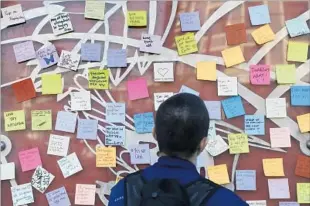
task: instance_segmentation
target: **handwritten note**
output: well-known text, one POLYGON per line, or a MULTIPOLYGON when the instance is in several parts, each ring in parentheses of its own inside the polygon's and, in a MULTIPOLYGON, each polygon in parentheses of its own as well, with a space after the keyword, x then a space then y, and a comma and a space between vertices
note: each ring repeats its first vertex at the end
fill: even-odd
POLYGON ((298 203, 303 204, 305 204, 310 203, 310 183, 297 183, 297 197, 298 203))
POLYGON ((51 191, 47 193, 46 192, 46 197, 48 201, 49 206, 60 206, 71 205, 71 203, 67 193, 65 187, 62 187, 51 191))
POLYGON ((256 189, 256 170, 236 170, 236 189, 240 191, 255 191, 256 189))
POLYGON ((140 134, 147 133, 151 133, 154 127, 154 117, 152 112, 148 112, 146 113, 135 114, 134 117, 134 121, 136 132, 140 134))
POLYGON ((244 23, 241 23, 237 24, 229 25, 225 26, 225 31, 226 35, 227 45, 239 45, 243 43, 246 43, 247 41, 246 27, 244 23))
POLYGON ((52 111, 50 110, 33 110, 32 112, 31 110, 32 125, 32 129, 33 131, 37 131, 39 130, 41 131, 52 130, 52 111))
POLYGON ((180 15, 180 19, 182 32, 192 31, 196 31, 200 30, 200 23, 199 12, 197 11, 198 12, 193 12, 181 13, 180 15))
POLYGON ((252 201, 246 201, 247 204, 249 204, 249 206, 267 206, 267 201, 265 200, 256 200, 252 201))
POLYGON ((18 111, 14 111, 4 112, 5 132, 6 131, 11 131, 24 130, 26 129, 25 114, 24 110, 16 110, 18 111))
POLYGON ((216 130, 215 121, 213 120, 211 120, 209 126, 208 135, 207 139, 209 140, 217 138, 216 137, 216 130))
POLYGON ((228 134, 229 150, 230 154, 234 154, 249 153, 248 135, 242 133, 238 133, 236 134, 228 134))
POLYGON ((129 27, 142 27, 147 26, 147 12, 145 11, 128 11, 127 14, 127 23, 129 27))
POLYGON ((265 117, 262 115, 245 115, 244 120, 244 129, 246 134, 251 135, 265 135, 265 117))
POLYGON ((296 106, 310 106, 310 86, 292 86, 291 89, 291 105, 296 106))
POLYGON ((8 163, 0 164, 0 168, 1 180, 8 180, 15 179, 15 163, 13 162, 8 163))
POLYGON ((21 206, 27 204, 33 203, 34 201, 33 193, 31 183, 25 183, 27 184, 23 184, 11 187, 11 191, 13 204, 15 206, 21 206))
POLYGON ((42 93, 43 95, 56 94, 61 94, 63 91, 63 81, 61 75, 62 74, 44 74, 41 76, 42 84, 42 93))
POLYGON ((71 111, 86 111, 91 110, 91 95, 90 91, 81 91, 79 92, 72 92, 70 93, 71 99, 71 111))
POLYGON ((28 100, 36 97, 36 90, 35 90, 33 82, 31 78, 26 78, 28 79, 22 80, 12 84, 12 88, 17 102, 21 102, 26 101, 28 100))
POLYGON ((308 58, 308 51, 309 43, 305 42, 303 42, 289 41, 288 44, 287 61, 302 62, 306 62, 308 58))
POLYGON ((310 180, 310 157, 302 155, 298 155, 297 162, 295 170, 295 175, 302 177, 309 178, 310 180))
POLYGON ((189 54, 194 53, 198 51, 197 43, 195 38, 194 33, 193 33, 190 32, 183 35, 177 36, 176 35, 175 40, 177 47, 178 53, 180 56, 189 54))
POLYGON ((148 144, 140 144, 138 145, 131 145, 129 148, 131 164, 150 164, 151 160, 150 155, 150 149, 148 144))
POLYGON ((97 146, 96 149, 96 167, 116 167, 116 147, 109 147, 101 146, 97 146))
POLYGON ((282 127, 284 128, 270 128, 270 133, 271 147, 274 148, 282 148, 291 147, 290 129, 286 127, 282 127))
POLYGON ((55 130, 60 131, 68 132, 71 133, 75 133, 76 124, 77 118, 77 114, 75 113, 63 111, 58 111, 57 115, 56 122, 55 130))
POLYGON ((96 189, 96 185, 86 184, 76 184, 75 199, 75 205, 95 205, 95 199, 96 189))
POLYGON ((84 17, 87 18, 100 20, 104 20, 105 12, 105 1, 95 0, 86 0, 85 3, 85 12, 84 17))
POLYGON ((28 60, 36 58, 36 54, 34 48, 33 42, 31 41, 27 41, 25 42, 13 45, 14 55, 15 53, 16 62, 20 63, 28 60))
POLYGON ((308 34, 310 33, 310 31, 308 27, 307 22, 303 19, 299 18, 296 18, 288 20, 285 22, 286 26, 286 27, 289 33, 290 37, 295 37, 303 35, 308 34))
POLYGON ((216 81, 217 77, 216 62, 208 62, 204 61, 206 62, 198 62, 197 65, 197 79, 199 80, 203 80, 216 81))
POLYGON ((77 156, 76 153, 71 153, 71 154, 57 161, 58 164, 61 170, 64 177, 65 178, 66 178, 75 174, 83 170, 83 169, 77 156))
POLYGON ((234 46, 236 47, 228 48, 226 49, 221 52, 226 66, 227 68, 230 67, 237 65, 241 63, 245 62, 245 58, 244 57, 240 46, 234 46))
POLYGON ((162 50, 161 36, 148 34, 147 33, 143 33, 141 37, 140 46, 140 51, 145 52, 157 54, 160 54, 162 50))
POLYGON ((125 49, 108 49, 107 60, 107 66, 112 68, 123 67, 127 67, 127 50, 125 49))
POLYGON ((231 97, 227 99, 223 100, 222 101, 222 106, 224 110, 225 114, 228 119, 244 115, 245 113, 244 107, 243 106, 242 101, 240 96, 235 96, 237 97, 231 97))
POLYGON ((106 120, 111 123, 124 123, 125 121, 126 116, 125 107, 126 107, 125 103, 106 103, 106 120))
POLYGON ((259 28, 254 30, 251 34, 256 43, 260 45, 264 44, 271 41, 275 39, 275 35, 271 28, 269 24, 267 24, 259 28))
POLYGON ((283 163, 283 159, 281 158, 270 158, 268 159, 263 159, 263 167, 265 176, 269 177, 273 176, 274 177, 280 177, 285 176, 284 174, 283 163))
POLYGON ((98 120, 92 119, 78 119, 77 137, 77 139, 78 139, 97 140, 97 134, 98 124, 98 120))
POLYGON ((89 89, 109 89, 109 70, 105 69, 104 70, 94 69, 89 69, 88 71, 89 89))
POLYGON ((250 78, 251 84, 256 85, 270 85, 270 65, 251 65, 250 68, 250 78))
POLYGON ((286 99, 284 98, 267 98, 266 101, 266 108, 267 118, 283 118, 287 116, 286 105, 286 99))
POLYGON ((70 141, 70 137, 57 135, 53 134, 50 134, 49 142, 48 147, 47 154, 52 155, 61 156, 65 156, 67 155, 70 141))
POLYGON ((269 195, 270 199, 289 199, 290 197, 290 192, 289 188, 288 179, 286 178, 282 178, 280 179, 268 179, 268 181, 269 195))
POLYGON ((51 45, 45 46, 37 51, 36 54, 36 56, 42 69, 47 68, 54 65, 58 63, 59 59, 59 57, 56 49, 54 45, 53 44, 51 45))
POLYGON ((174 93, 172 92, 167 92, 163 93, 154 93, 154 107, 155 111, 157 111, 160 105, 165 101, 174 95, 174 93))
POLYGON ((269 9, 267 5, 258 5, 260 6, 256 6, 250 7, 248 8, 250 17, 251 23, 253 26, 259 25, 268 24, 271 22, 270 18, 269 9))
POLYGON ((210 155, 214 157, 219 155, 225 152, 229 148, 227 144, 223 139, 221 136, 217 135, 213 138, 208 138, 208 140, 207 144, 206 149, 209 153, 210 155))
POLYGON ((145 78, 137 78, 139 79, 131 80, 127 81, 127 86, 128 96, 129 100, 134 100, 141 99, 149 97, 148 87, 147 86, 147 82, 145 78))
POLYGON ((29 171, 34 169, 38 166, 42 165, 42 164, 38 148, 37 147, 35 148, 30 149, 22 151, 21 151, 18 153, 19 159, 21 166, 23 172, 29 171))
POLYGON ((279 202, 279 206, 300 206, 299 203, 295 202, 279 202))
POLYGON ((106 126, 105 143, 105 145, 110 145, 114 146, 125 145, 125 126, 106 126))
POLYGON ((171 61, 171 63, 154 63, 154 81, 157 82, 173 82, 174 80, 174 65, 171 61))
POLYGON ((305 133, 310 131, 310 113, 306 113, 308 114, 305 114, 297 116, 297 120, 299 127, 301 133, 305 133))
POLYGON ((102 47, 100 43, 85 43, 81 44, 81 57, 82 61, 90 61, 97 62, 101 61, 101 47, 102 47))
POLYGON ((212 119, 217 120, 221 120, 221 102, 219 101, 204 101, 205 104, 207 108, 209 114, 209 118, 212 119))
POLYGON ((78 54, 73 53, 68 51, 62 50, 61 55, 59 61, 57 65, 60 67, 68 69, 75 71, 77 72, 80 61, 81 56, 78 54))
POLYGON ((45 191, 51 183, 55 177, 54 175, 50 173, 42 167, 40 166, 38 166, 34 172, 32 176, 31 183, 32 186, 39 191, 39 192, 44 193, 45 191))
POLYGON ((198 96, 199 96, 199 92, 191 88, 184 85, 183 84, 179 92, 180 93, 187 93, 192 94, 198 96))
POLYGON ((9 26, 18 24, 26 22, 26 20, 23 13, 22 9, 21 4, 17 4, 15 5, 3 8, 1 10, 3 18, 2 23, 4 23, 9 26))
POLYGON ((238 95, 237 84, 238 82, 237 77, 219 77, 217 82, 218 90, 218 96, 234 96, 238 95))
POLYGON ((225 164, 220 164, 222 165, 210 166, 207 169, 208 176, 210 180, 216 183, 221 185, 230 183, 229 177, 228 174, 227 165, 225 164))
POLYGON ((66 33, 71 32, 73 31, 73 27, 70 18, 69 13, 59 13, 50 19, 50 21, 52 28, 54 34, 57 35, 65 34, 66 33))

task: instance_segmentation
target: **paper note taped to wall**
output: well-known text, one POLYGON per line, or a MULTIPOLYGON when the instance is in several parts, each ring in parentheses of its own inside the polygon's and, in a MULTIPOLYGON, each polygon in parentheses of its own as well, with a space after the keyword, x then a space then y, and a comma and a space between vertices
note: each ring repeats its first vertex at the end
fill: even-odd
POLYGON ((157 82, 173 82, 174 80, 174 65, 171 61, 170 63, 154 63, 154 81, 157 82))
POLYGON ((106 126, 105 143, 105 145, 109 145, 116 146, 125 145, 125 136, 126 132, 125 130, 125 126, 106 126))
POLYGON ((61 55, 59 61, 57 65, 60 67, 68 69, 75 71, 77 72, 80 61, 81 56, 78 54, 71 52, 63 50, 62 49, 61 55))
POLYGON ((136 79, 127 81, 127 86, 128 96, 129 100, 136 100, 145 98, 149 97, 148 87, 147 86, 147 82, 145 78, 140 78, 136 79))
POLYGON ((131 145, 129 148, 131 164, 150 164, 151 162, 150 153, 150 149, 148 144, 140 144, 138 145, 131 145))
POLYGON ((255 200, 251 201, 246 201, 247 204, 249 204, 249 206, 267 206, 267 201, 265 200, 255 200))
POLYGON ((74 111, 86 111, 91 110, 91 95, 90 91, 82 91, 78 92, 72 92, 70 93, 71 99, 71 110, 74 111))
POLYGON ((191 12, 181 13, 180 15, 180 19, 182 32, 193 31, 198 31, 200 28, 201 27, 200 24, 199 12, 198 11, 196 12, 191 12))
POLYGON ((265 135, 265 119, 264 115, 245 115, 244 120, 244 129, 246 134, 251 135, 265 135))
POLYGON ((237 91, 238 86, 238 82, 237 77, 219 77, 217 82, 218 96, 234 96, 238 95, 238 89, 237 91))
POLYGON ((271 22, 270 18, 269 9, 267 5, 260 5, 251 7, 248 8, 250 17, 251 23, 253 26, 267 24, 271 22))

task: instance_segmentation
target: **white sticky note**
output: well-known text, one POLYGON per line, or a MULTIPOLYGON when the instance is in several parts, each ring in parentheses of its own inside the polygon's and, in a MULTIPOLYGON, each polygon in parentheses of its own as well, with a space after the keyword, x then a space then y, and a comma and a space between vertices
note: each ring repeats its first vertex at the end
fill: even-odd
POLYGON ((287 127, 283 127, 285 128, 270 128, 270 137, 271 147, 274 148, 282 148, 291 147, 290 129, 287 127))
POLYGON ((286 178, 282 178, 280 179, 268 179, 269 195, 270 199, 289 199, 290 197, 290 193, 288 179, 286 178))
POLYGON ((174 65, 171 61, 171 63, 154 63, 154 81, 157 82, 173 82, 174 80, 174 65))
POLYGON ((40 192, 42 193, 46 192, 45 191, 51 183, 55 177, 54 175, 50 173, 41 166, 38 166, 34 172, 32 176, 31 185, 40 192))
POLYGON ((10 163, 0 164, 0 174, 1 180, 8 180, 15 179, 15 163, 13 162, 10 163))
POLYGON ((50 21, 52 28, 54 34, 57 35, 66 34, 64 33, 72 32, 73 30, 72 24, 70 18, 69 13, 59 13, 51 18, 50 21))
POLYGON ((23 62, 32 59, 36 58, 36 54, 34 48, 33 42, 31 41, 27 41, 25 42, 13 45, 14 55, 15 53, 16 62, 23 62))
POLYGON ((163 93, 154 93, 154 107, 155 111, 157 111, 160 105, 169 98, 173 96, 175 94, 172 92, 167 92, 163 93))
POLYGON ((22 9, 21 4, 17 4, 12 6, 6 7, 1 9, 3 18, 1 21, 2 24, 4 21, 7 26, 14 25, 26 22, 26 20, 23 13, 22 9))
POLYGON ((218 87, 218 96, 236 96, 238 95, 237 84, 238 82, 237 77, 218 77, 217 81, 218 87))
POLYGON ((61 170, 64 177, 65 178, 66 178, 75 174, 83 170, 83 169, 77 156, 76 153, 73 153, 57 161, 58 164, 61 170))
POLYGON ((63 111, 59 111, 57 114, 55 130, 60 131, 68 132, 71 133, 75 133, 76 124, 77 118, 77 114, 75 113, 63 111))
POLYGON ((87 111, 91 110, 91 95, 90 91, 81 91, 79 92, 72 92, 70 93, 71 99, 71 111, 87 111))
POLYGON ((68 51, 62 50, 61 55, 59 61, 57 65, 60 67, 68 69, 75 71, 79 70, 78 69, 78 64, 79 66, 81 56, 78 54, 73 53, 68 51))
POLYGON ((209 153, 211 155, 214 157, 219 155, 223 153, 228 150, 229 146, 227 144, 223 139, 221 136, 217 135, 216 134, 215 138, 209 138, 208 141, 206 148, 206 149, 209 153))
POLYGON ((24 184, 11 187, 11 192, 12 196, 13 206, 21 206, 27 204, 33 203, 34 201, 33 193, 31 183, 28 183, 24 184))
POLYGON ((162 50, 161 36, 148 34, 144 33, 143 33, 141 37, 140 46, 140 51, 145 52, 157 54, 159 54, 163 51, 162 50))
POLYGON ((50 135, 48 147, 47 154, 51 155, 60 156, 66 156, 68 152, 69 143, 70 141, 70 137, 57 135, 51 134, 50 135))
POLYGON ((249 204, 249 206, 267 206, 267 201, 265 200, 254 200, 250 201, 246 201, 247 204, 249 204))
POLYGON ((287 116, 286 103, 286 99, 284 98, 267 98, 266 101, 266 110, 267 118, 283 118, 287 116))
POLYGON ((150 149, 148 144, 140 144, 138 145, 131 145, 129 148, 131 164, 150 164, 151 161, 150 156, 150 149))

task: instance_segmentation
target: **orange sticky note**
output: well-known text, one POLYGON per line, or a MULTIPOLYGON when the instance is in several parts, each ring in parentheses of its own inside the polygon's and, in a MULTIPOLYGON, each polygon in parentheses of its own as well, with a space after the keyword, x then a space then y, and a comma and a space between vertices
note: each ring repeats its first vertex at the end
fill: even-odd
POLYGON ((269 24, 267 24, 253 31, 251 34, 256 43, 260 45, 268 42, 274 40, 275 36, 275 35, 271 28, 269 24))
POLYGON ((310 178, 310 157, 302 155, 299 155, 298 157, 296 166, 295 171, 295 175, 307 178, 310 178))
POLYGON ((310 130, 310 113, 308 113, 306 114, 297 116, 297 120, 301 133, 309 132, 310 130))
POLYGON ((216 81, 217 77, 216 72, 216 62, 198 62, 197 65, 197 79, 199 80, 203 80, 216 81))
POLYGON ((17 101, 18 102, 22 102, 33 98, 36 97, 36 93, 33 82, 31 78, 27 78, 29 79, 22 80, 13 84, 12 85, 13 90, 15 97, 17 101))
POLYGON ((265 176, 270 177, 280 177, 285 176, 284 173, 283 163, 283 159, 281 158, 270 158, 268 159, 263 159, 263 167, 265 176))
POLYGON ((211 166, 207 168, 208 176, 210 180, 218 184, 222 184, 221 185, 230 183, 227 167, 226 163, 221 165, 211 166))
POLYGON ((96 149, 96 167, 116 167, 116 149, 117 148, 113 147, 97 146, 96 149))
POLYGON ((244 62, 245 60, 240 46, 236 46, 236 47, 229 48, 224 50, 221 52, 225 63, 226 67, 230 67, 236 65, 237 65, 244 62))
POLYGON ((228 45, 237 45, 242 43, 246 43, 247 42, 246 27, 244 23, 238 23, 240 24, 227 25, 225 28, 225 30, 227 42, 228 45))

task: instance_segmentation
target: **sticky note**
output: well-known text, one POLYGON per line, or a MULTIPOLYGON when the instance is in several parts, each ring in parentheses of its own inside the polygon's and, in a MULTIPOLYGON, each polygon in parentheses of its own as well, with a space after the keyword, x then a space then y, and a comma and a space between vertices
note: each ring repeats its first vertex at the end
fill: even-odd
POLYGON ((31 112, 32 129, 33 131, 42 130, 40 131, 52 130, 52 111, 50 110, 34 110, 32 111, 31 112))
POLYGON ((55 130, 60 131, 72 133, 75 133, 76 124, 77 118, 77 114, 75 113, 63 111, 58 111, 57 115, 56 122, 55 130))
POLYGON ((198 62, 197 65, 197 79, 199 80, 203 80, 216 81, 217 77, 216 62, 198 62))
POLYGON ((83 169, 77 156, 76 153, 71 153, 70 155, 66 156, 59 160, 57 162, 61 170, 64 177, 65 178, 66 178, 75 174, 83 170, 83 169))
POLYGON ((151 53, 156 54, 160 54, 162 50, 161 36, 148 34, 147 33, 143 33, 141 36, 140 47, 140 51, 143 52, 151 53))
POLYGON ((251 34, 256 43, 260 45, 271 41, 275 39, 275 35, 269 24, 264 25, 254 30, 251 34))
POLYGON ((62 79, 61 74, 44 74, 41 76, 42 84, 42 93, 43 95, 54 94, 61 94, 63 91, 63 83, 62 79))
POLYGON ((263 159, 263 167, 265 176, 270 177, 280 177, 285 176, 284 174, 283 163, 283 159, 281 158, 270 158, 268 159, 263 159))
POLYGON ((165 92, 161 93, 154 93, 154 107, 155 111, 157 111, 160 105, 165 101, 174 95, 174 93, 172 92, 165 92))
POLYGON ((54 175, 50 173, 45 169, 41 166, 38 166, 34 172, 32 176, 31 183, 32 187, 33 187, 39 191, 39 192, 44 193, 45 191, 51 183, 55 177, 54 175))
POLYGON ((201 26, 200 27, 200 22, 199 13, 197 10, 196 12, 192 12, 182 13, 180 15, 181 28, 182 32, 193 31, 199 31, 201 26))
POLYGON ((74 205, 95 205, 96 186, 97 185, 87 184, 76 184, 75 199, 74 205))
POLYGON ((134 120, 135 128, 136 132, 141 134, 146 133, 152 133, 152 131, 154 127, 154 117, 152 112, 148 112, 146 113, 135 114, 134 116, 134 120))
POLYGON ((310 203, 310 183, 297 183, 297 197, 298 203, 303 204, 305 204, 310 203))
POLYGON ((48 146, 47 154, 51 155, 60 156, 67 156, 70 141, 70 137, 66 136, 62 136, 53 134, 50 134, 50 136, 48 146))
POLYGON ((109 70, 106 69, 102 70, 96 69, 89 69, 88 72, 89 89, 105 89, 105 90, 109 89, 109 70))
POLYGON ((60 187, 60 188, 53 190, 45 194, 48 202, 49 206, 60 206, 71 205, 71 203, 67 193, 65 187, 60 187))
POLYGON ((50 21, 52 28, 54 34, 57 35, 65 34, 66 33, 71 32, 73 31, 73 27, 70 18, 69 13, 60 13, 56 15, 52 17, 51 17, 50 21))
POLYGON ((236 189, 240 191, 255 191, 256 189, 256 170, 236 170, 236 189))
POLYGON ((78 119, 77 137, 77 139, 78 139, 97 140, 97 134, 98 124, 98 120, 92 119, 78 119))
POLYGON ((6 163, 0 164, 1 180, 8 180, 15 179, 15 163, 13 162, 9 162, 11 163, 6 163))
POLYGON ((267 201, 265 200, 255 200, 253 201, 246 201, 246 203, 250 206, 267 206, 267 201))
POLYGON ((125 103, 106 103, 106 120, 111 123, 124 123, 125 121, 126 116, 125 107, 126 107, 125 103))
POLYGON ((26 129, 25 114, 24 110, 16 110, 18 111, 14 111, 4 112, 5 130, 6 132, 11 131, 24 130, 26 129))
POLYGON ((106 126, 105 141, 105 145, 109 145, 116 146, 125 145, 125 126, 106 126))
POLYGON ((4 22, 9 26, 18 24, 26 22, 26 20, 23 13, 21 4, 17 4, 12 6, 6 7, 1 9, 2 15, 3 16, 2 23, 4 22))
POLYGON ((288 30, 290 37, 295 37, 307 34, 309 34, 310 32, 309 28, 306 21, 303 19, 299 18, 295 18, 293 19, 288 20, 285 22, 286 26, 287 30, 288 30))
POLYGON ((174 80, 174 64, 171 62, 167 63, 154 63, 154 81, 157 82, 173 82, 174 80))
POLYGON ((227 68, 233 66, 237 65, 241 63, 245 62, 245 58, 244 57, 240 46, 234 46, 236 47, 229 48, 222 51, 222 56, 224 60, 224 62, 227 68))
POLYGON ((250 80, 251 84, 256 85, 270 85, 270 65, 251 65, 250 68, 250 80))
POLYGON ((127 81, 127 86, 128 96, 129 100, 136 100, 145 98, 149 97, 149 94, 147 86, 147 82, 145 78, 137 78, 139 79, 131 80, 127 81))
POLYGON ((71 111, 86 111, 91 110, 91 95, 90 91, 81 91, 79 92, 72 92, 70 93, 71 99, 71 111))
POLYGON ((198 51, 197 43, 195 38, 194 33, 189 32, 183 35, 177 36, 176 35, 175 40, 176 44, 178 52, 178 53, 180 56, 189 54, 194 53, 198 51))
POLYGON ((244 130, 246 134, 251 135, 265 135, 265 119, 263 115, 245 115, 244 118, 244 130))
POLYGON ((208 138, 206 149, 210 155, 214 157, 219 155, 223 153, 229 149, 227 148, 229 148, 227 144, 220 135, 215 135, 215 138, 208 138))
POLYGON ((28 79, 22 80, 12 84, 12 88, 17 102, 22 102, 36 97, 36 90, 35 90, 33 82, 31 78, 26 78, 28 79))
POLYGON ((238 133, 236 134, 228 134, 229 150, 230 154, 234 154, 249 153, 248 135, 242 133, 238 133))
POLYGON ((100 43, 82 43, 81 46, 81 57, 82 61, 86 61, 97 62, 101 61, 101 53, 102 53, 101 49, 102 47, 100 43))
POLYGON ((128 11, 127 14, 127 23, 129 27, 142 27, 147 26, 147 11, 128 11))
POLYGON ((305 114, 297 116, 297 120, 299 127, 301 133, 309 132, 310 130, 310 113, 306 113, 308 114, 305 114))
POLYGON ((298 155, 297 161, 295 169, 295 175, 302 177, 309 178, 310 180, 310 157, 302 155, 298 155))
POLYGON ((54 45, 52 44, 53 45, 49 45, 45 46, 37 51, 36 50, 36 55, 40 65, 42 69, 47 68, 54 65, 58 63, 59 59, 59 57, 56 49, 54 45))
POLYGON ((225 164, 220 164, 222 165, 210 166, 207 169, 208 176, 210 180, 216 183, 221 185, 230 183, 229 177, 228 174, 227 165, 225 164))
POLYGON ((227 99, 223 100, 222 101, 222 106, 224 110, 225 114, 228 119, 244 115, 245 113, 244 107, 243 106, 242 101, 240 96, 235 96, 237 97, 231 97, 227 99))
POLYGON ((215 121, 213 120, 211 120, 209 124, 208 136, 207 137, 208 140, 215 139, 216 137, 216 130, 215 121))
POLYGON ((240 45, 238 44, 246 43, 247 41, 246 27, 244 23, 241 23, 237 24, 229 25, 225 26, 225 31, 226 35, 227 45, 240 45))
POLYGON ((269 9, 267 5, 258 5, 260 6, 256 6, 250 7, 248 8, 250 17, 251 23, 253 26, 257 25, 261 25, 270 23, 271 22, 270 18, 269 9))
POLYGON ((209 114, 209 118, 215 120, 221 120, 221 102, 219 101, 204 101, 205 104, 207 108, 209 114))
POLYGON ((310 86, 292 86, 291 89, 291 105, 294 106, 310 106, 310 86))
POLYGON ((237 77, 219 77, 217 81, 218 96, 234 96, 238 95, 238 82, 237 77))
POLYGON ((33 203, 34 202, 34 198, 32 188, 31 183, 25 183, 27 184, 23 184, 11 187, 12 201, 14 206, 21 206, 27 204, 33 203))
POLYGON ((295 202, 279 202, 279 206, 300 206, 299 203, 295 202))
POLYGON ((269 195, 270 199, 289 199, 290 197, 290 192, 289 188, 288 179, 286 178, 282 178, 280 179, 268 179, 268 181, 269 195))
POLYGON ((105 1, 95 0, 86 0, 85 3, 85 10, 84 17, 87 18, 100 20, 104 20, 105 12, 105 1))
POLYGON ((266 101, 266 110, 267 118, 283 118, 287 116, 286 103, 286 99, 284 98, 267 98, 266 101))
POLYGON ((14 55, 15 53, 16 62, 20 63, 28 60, 36 58, 36 54, 34 48, 33 42, 31 41, 27 41, 25 42, 13 45, 14 55))
POLYGON ((191 88, 184 85, 183 84, 179 92, 180 93, 187 93, 192 94, 198 96, 199 96, 199 92, 191 88))
POLYGON ((38 166, 42 165, 42 164, 38 148, 37 147, 35 148, 30 149, 22 151, 21 151, 18 153, 19 159, 21 166, 23 172, 29 171, 34 169, 38 166))
POLYGON ((288 43, 287 60, 287 61, 302 62, 306 62, 308 57, 308 51, 309 43, 305 42, 301 42, 289 41, 288 43))
POLYGON ((81 56, 78 54, 73 53, 68 51, 62 50, 60 58, 58 63, 57 66, 68 69, 75 71, 77 72, 80 61, 81 56))
POLYGON ((270 128, 270 135, 271 147, 274 148, 284 148, 291 147, 290 129, 288 127, 284 127, 282 128, 270 128))
POLYGON ((150 164, 151 161, 150 156, 150 152, 149 145, 147 144, 140 144, 138 145, 133 145, 129 146, 130 158, 131 164, 150 164))
POLYGON ((96 167, 116 167, 116 147, 109 147, 101 146, 97 146, 96 149, 96 167))
POLYGON ((127 67, 127 50, 125 49, 108 49, 107 60, 107 66, 111 68, 126 67, 127 67))

